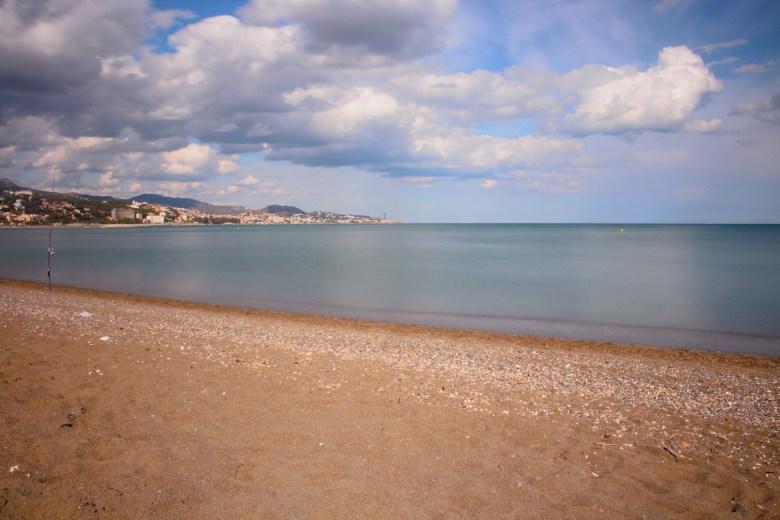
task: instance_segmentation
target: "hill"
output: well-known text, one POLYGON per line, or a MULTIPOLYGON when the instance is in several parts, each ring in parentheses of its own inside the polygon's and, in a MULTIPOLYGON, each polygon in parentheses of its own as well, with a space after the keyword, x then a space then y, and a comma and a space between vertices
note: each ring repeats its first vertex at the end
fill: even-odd
POLYGON ((260 209, 250 209, 236 205, 215 205, 192 198, 172 197, 151 193, 140 194, 126 199, 103 195, 96 195, 73 192, 59 193, 25 188, 8 179, 0 178, 0 225, 39 225, 53 222, 59 225, 72 224, 144 223, 151 224, 186 224, 190 223, 213 224, 370 224, 396 223, 385 218, 321 211, 307 212, 295 206, 274 204, 260 209), (137 205, 132 202, 146 204, 150 206, 137 205))
POLYGON ((0 178, 0 191, 13 191, 22 190, 23 188, 17 185, 13 182, 8 179, 4 178, 0 178))
POLYGON ((247 211, 246 207, 238 206, 216 205, 190 198, 172 197, 156 194, 141 194, 127 200, 133 200, 150 204, 156 204, 173 207, 195 210, 205 213, 218 214, 239 214, 247 211))
POLYGON ((240 205, 217 205, 191 198, 173 197, 150 193, 141 194, 125 199, 104 195, 96 195, 73 192, 62 193, 37 190, 20 186, 9 179, 0 178, 0 191, 13 191, 28 190, 32 191, 34 197, 43 198, 52 198, 66 200, 80 199, 92 202, 99 202, 108 203, 113 206, 130 204, 133 200, 146 203, 199 211, 210 214, 237 215, 251 211, 267 213, 283 216, 288 216, 306 214, 304 210, 294 206, 282 205, 270 205, 260 210, 250 210, 240 205))
POLYGON ((262 209, 263 212, 268 213, 274 214, 278 215, 289 216, 300 214, 306 214, 306 212, 301 209, 294 206, 278 205, 269 205, 262 209))

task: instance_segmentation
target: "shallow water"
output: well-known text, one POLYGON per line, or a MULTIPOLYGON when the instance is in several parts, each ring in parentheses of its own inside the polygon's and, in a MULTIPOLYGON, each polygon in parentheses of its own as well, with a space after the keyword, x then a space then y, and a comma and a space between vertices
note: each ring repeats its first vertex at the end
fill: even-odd
MULTIPOLYGON (((54 284, 224 304, 473 329, 764 354, 780 355, 780 225, 624 225, 622 234, 618 225, 416 225, 229 226, 84 229, 55 229, 54 284)), ((46 229, 0 229, 0 277, 46 282, 46 229)))

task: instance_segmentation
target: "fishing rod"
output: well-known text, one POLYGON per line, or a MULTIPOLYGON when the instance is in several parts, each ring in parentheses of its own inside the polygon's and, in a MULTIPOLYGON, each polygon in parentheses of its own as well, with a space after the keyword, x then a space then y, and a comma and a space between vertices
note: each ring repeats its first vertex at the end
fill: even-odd
POLYGON ((52 183, 51 194, 49 204, 49 214, 48 245, 47 266, 48 291, 52 292, 52 258, 54 254, 54 250, 52 246, 53 232, 54 206, 56 173, 52 171, 52 183))

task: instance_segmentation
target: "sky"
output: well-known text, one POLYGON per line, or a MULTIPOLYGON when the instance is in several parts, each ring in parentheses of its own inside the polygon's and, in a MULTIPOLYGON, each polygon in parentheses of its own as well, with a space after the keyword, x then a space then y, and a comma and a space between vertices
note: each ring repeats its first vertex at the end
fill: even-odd
POLYGON ((0 0, 0 176, 29 186, 118 196, 157 193, 257 208, 277 202, 302 208, 377 215, 413 222, 780 222, 780 1, 625 0, 425 0, 201 0, 0 0))

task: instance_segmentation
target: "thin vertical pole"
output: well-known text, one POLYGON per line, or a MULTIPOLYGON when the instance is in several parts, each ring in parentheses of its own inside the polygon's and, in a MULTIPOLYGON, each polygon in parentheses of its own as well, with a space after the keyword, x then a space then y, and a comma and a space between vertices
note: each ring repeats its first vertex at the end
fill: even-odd
POLYGON ((52 186, 50 200, 50 212, 48 236, 47 272, 48 286, 48 291, 52 292, 52 276, 51 278, 52 258, 54 252, 52 244, 54 209, 54 203, 55 193, 54 195, 56 175, 53 171, 52 173, 52 186))

